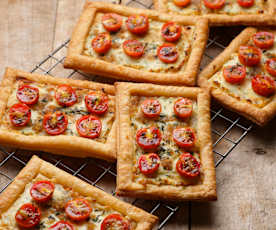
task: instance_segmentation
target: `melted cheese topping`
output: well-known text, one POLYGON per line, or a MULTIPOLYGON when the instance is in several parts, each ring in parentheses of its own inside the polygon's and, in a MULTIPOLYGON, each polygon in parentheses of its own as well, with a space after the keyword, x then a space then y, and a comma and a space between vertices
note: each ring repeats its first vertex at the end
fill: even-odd
MULTIPOLYGON (((49 135, 44 131, 42 123, 44 115, 50 112, 58 110, 64 112, 67 116, 68 120, 68 124, 67 129, 63 135, 75 136, 79 136, 76 127, 76 121, 81 117, 88 114, 84 100, 84 98, 91 90, 86 89, 74 88, 78 98, 78 102, 73 105, 68 107, 63 107, 58 104, 55 98, 55 91, 57 86, 42 83, 32 82, 26 79, 18 78, 15 83, 11 94, 8 99, 6 111, 5 115, 2 121, 2 127, 13 131, 19 133, 26 135, 49 135), (11 106, 19 102, 17 99, 16 95, 18 87, 23 84, 27 84, 39 88, 39 100, 37 104, 30 106, 31 110, 31 122, 28 123, 28 125, 21 128, 14 127, 10 122, 9 115, 8 111, 11 106)), ((108 111, 103 115, 99 117, 102 123, 102 130, 99 138, 92 139, 101 142, 105 142, 113 123, 115 116, 114 117, 115 109, 115 98, 111 95, 107 95, 109 100, 108 103, 108 111)))
MULTIPOLYGON (((197 102, 193 100, 193 113, 191 117, 185 121, 177 118, 174 114, 174 108, 173 110, 174 102, 179 98, 171 97, 153 97, 160 102, 162 108, 160 116, 157 120, 155 119, 145 118, 141 109, 141 103, 147 98, 132 95, 130 104, 132 104, 131 113, 131 125, 134 137, 136 136, 136 132, 140 129, 152 126, 158 127, 162 134, 162 140, 159 147, 156 152, 159 156, 161 161, 158 171, 154 177, 148 177, 142 174, 140 171, 137 163, 140 156, 146 152, 136 143, 136 138, 133 139, 135 150, 134 169, 133 167, 134 175, 134 181, 141 184, 169 185, 180 186, 192 184, 199 184, 202 180, 204 172, 201 171, 199 178, 186 178, 179 175, 175 167, 177 161, 179 157, 185 150, 178 147, 173 140, 172 135, 174 128, 183 127, 190 127, 194 129, 196 134, 198 114, 197 107, 197 102)), ((200 162, 199 143, 197 140, 195 145, 191 150, 191 152, 196 159, 200 162)))
POLYGON ((169 72, 171 73, 184 71, 185 66, 190 54, 192 41, 193 41, 194 27, 188 26, 182 27, 182 33, 181 37, 176 44, 179 56, 178 59, 175 63, 169 64, 163 63, 157 56, 157 48, 165 42, 161 34, 161 29, 164 23, 157 21, 149 19, 149 30, 147 34, 141 38, 130 33, 127 29, 125 23, 127 17, 122 16, 123 20, 123 25, 119 32, 115 33, 111 33, 112 43, 112 48, 104 55, 100 55, 95 52, 90 44, 95 36, 102 32, 106 32, 102 24, 101 19, 104 13, 97 13, 93 24, 91 28, 85 44, 84 54, 101 59, 105 61, 110 62, 137 69, 143 69, 152 72, 169 72), (123 42, 129 39, 137 39, 145 45, 145 49, 144 53, 142 57, 138 59, 132 58, 125 54, 122 47, 123 42))

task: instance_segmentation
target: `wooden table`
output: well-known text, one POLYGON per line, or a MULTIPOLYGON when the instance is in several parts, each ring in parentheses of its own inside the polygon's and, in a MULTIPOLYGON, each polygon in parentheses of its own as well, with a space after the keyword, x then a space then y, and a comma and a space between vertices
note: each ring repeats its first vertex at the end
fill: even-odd
MULTIPOLYGON (((191 220, 192 224, 191 229, 196 229, 201 230, 205 229, 238 230, 276 230, 276 137, 275 133, 276 125, 275 119, 264 128, 253 127, 253 129, 230 155, 217 169, 217 177, 218 201, 210 203, 193 203, 191 210, 191 220)), ((56 47, 69 38, 73 27, 81 11, 84 1, 79 0, 2 0, 0 2, 1 17, 0 32, 0 47, 1 53, 0 57, 1 75, 2 75, 6 66, 13 67, 29 71, 56 47)), ((166 229, 189 229, 188 222, 188 204, 184 203, 183 206, 164 228, 166 229)), ((13 174, 11 167, 8 171, 13 174)), ((151 5, 149 0, 145 4, 151 5)), ((60 72, 62 78, 62 69, 60 72)))

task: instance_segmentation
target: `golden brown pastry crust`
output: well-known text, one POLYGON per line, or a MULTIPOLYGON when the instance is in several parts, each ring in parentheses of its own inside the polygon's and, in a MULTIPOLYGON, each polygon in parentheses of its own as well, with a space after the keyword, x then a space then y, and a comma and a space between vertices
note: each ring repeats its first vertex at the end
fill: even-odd
POLYGON ((67 173, 47 162, 42 160, 36 156, 33 156, 31 160, 28 163, 15 178, 13 182, 8 186, 0 196, 0 217, 7 210, 8 210, 24 190, 26 185, 29 183, 39 174, 46 176, 48 178, 53 179, 57 183, 70 188, 81 195, 87 197, 91 197, 101 204, 111 208, 123 214, 128 216, 132 219, 137 222, 136 230, 148 230, 152 229, 157 222, 158 218, 140 209, 120 200, 85 182, 67 173))
MULTIPOLYGON (((44 151, 59 154, 75 157, 94 157, 112 161, 116 159, 115 143, 116 139, 115 134, 115 121, 114 121, 110 132, 105 143, 98 142, 90 139, 74 136, 58 135, 60 136, 43 136, 33 135, 32 137, 5 130, 7 129, 0 128, 0 143, 3 145, 16 147, 24 149, 44 151)), ((0 105, 0 117, 3 117, 12 87, 17 76, 21 76, 36 82, 47 83, 55 85, 62 84, 68 84, 75 87, 99 90, 104 89, 107 94, 114 95, 115 93, 114 87, 110 85, 86 81, 76 80, 61 78, 56 78, 49 76, 29 73, 10 68, 7 68, 1 84, 0 105)))
POLYGON ((210 99, 209 92, 203 90, 199 88, 193 88, 169 86, 161 86, 149 84, 116 83, 116 112, 118 121, 117 132, 118 139, 117 142, 117 151, 118 155, 117 162, 117 186, 116 191, 118 195, 126 196, 141 197, 147 199, 161 199, 181 201, 186 200, 216 200, 216 180, 214 163, 213 158, 210 123, 210 99), (148 184, 144 186, 133 181, 132 179, 133 169, 132 171, 133 163, 134 151, 133 136, 131 132, 130 109, 129 99, 132 94, 144 96, 158 96, 177 97, 181 96, 196 99, 198 103, 198 114, 199 114, 197 127, 198 137, 200 144, 201 168, 204 172, 204 178, 202 184, 196 185, 180 186, 164 185, 160 186, 148 184))
POLYGON ((157 11, 143 9, 139 9, 118 5, 110 4, 102 2, 91 2, 87 1, 82 14, 75 28, 70 42, 67 56, 64 63, 64 67, 67 68, 79 69, 89 73, 102 75, 113 78, 120 79, 143 82, 147 82, 163 84, 180 85, 195 85, 196 77, 200 63, 205 47, 208 36, 208 19, 195 19, 194 17, 184 16, 178 16, 165 14, 161 14, 157 11), (133 68, 111 63, 92 57, 82 55, 85 41, 97 10, 100 10, 106 12, 114 12, 126 16, 134 14, 144 14, 153 19, 166 22, 169 21, 174 21, 180 24, 187 25, 191 25, 195 26, 195 32, 196 36, 191 48, 191 53, 186 66, 185 70, 180 73, 155 73, 143 70, 138 70, 133 68))
POLYGON ((263 126, 276 115, 276 95, 274 95, 272 101, 262 108, 259 108, 249 103, 241 101, 229 95, 221 89, 216 89, 212 88, 208 81, 223 65, 226 61, 230 59, 232 54, 237 51, 240 45, 247 43, 254 33, 255 34, 258 28, 248 27, 239 34, 222 53, 215 58, 199 75, 198 80, 198 84, 202 87, 210 89, 211 95, 223 105, 227 108, 240 114, 259 125, 263 126))

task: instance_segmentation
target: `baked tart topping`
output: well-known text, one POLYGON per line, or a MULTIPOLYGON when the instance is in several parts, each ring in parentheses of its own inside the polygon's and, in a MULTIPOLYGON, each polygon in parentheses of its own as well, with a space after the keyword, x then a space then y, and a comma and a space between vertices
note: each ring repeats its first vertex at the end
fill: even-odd
POLYGON ((225 4, 225 0, 203 0, 205 6, 210 9, 215 10, 221 9, 225 4))
POLYGON ((276 58, 270 58, 272 59, 268 59, 265 64, 265 67, 268 73, 272 75, 274 77, 276 77, 276 58))
POLYGON ((77 121, 76 126, 78 132, 80 136, 92 139, 99 137, 102 129, 102 125, 100 120, 96 117, 91 115, 86 115, 82 117, 77 121))
POLYGON ((159 101, 157 100, 151 99, 147 99, 143 101, 141 105, 141 109, 145 117, 150 118, 154 118, 159 117, 159 116, 161 112, 161 105, 159 101))
POLYGON ((179 99, 175 101, 174 106, 174 112, 177 117, 185 119, 191 117, 193 109, 193 101, 188 98, 179 98, 179 99))
POLYGON ((123 44, 123 49, 125 53, 126 54, 131 57, 134 58, 139 58, 143 55, 144 51, 144 47, 145 48, 143 44, 137 40, 125 40, 123 44))
POLYGON ((39 181, 35 183, 34 183, 31 188, 30 190, 30 194, 33 199, 37 202, 43 203, 44 202, 48 202, 52 197, 55 187, 53 183, 49 181, 39 181))
POLYGON ((80 198, 76 198, 68 202, 65 206, 65 210, 66 214, 71 220, 76 221, 83 221, 87 219, 92 211, 92 209, 89 203, 84 199, 80 198))
POLYGON ((49 228, 51 230, 74 230, 74 228, 72 224, 70 222, 61 220, 62 221, 59 221, 49 228))
POLYGON ((235 84, 239 84, 243 81, 246 76, 246 70, 245 66, 239 65, 228 65, 230 66, 225 66, 223 69, 223 74, 224 78, 228 83, 235 84))
POLYGON ((26 126, 30 120, 31 116, 31 110, 27 105, 18 103, 16 104, 15 104, 11 107, 10 107, 9 111, 9 115, 11 123, 13 126, 20 127, 26 126))
POLYGON ((254 66, 259 64, 260 62, 262 53, 260 49, 256 47, 252 46, 240 46, 239 51, 239 59, 242 64, 248 66, 254 66))
POLYGON ((257 32, 257 33, 253 35, 253 41, 256 46, 262 49, 268 49, 272 47, 274 43, 274 34, 270 32, 262 31, 261 32, 257 32))
POLYGON ((32 105, 36 104, 39 98, 39 90, 38 88, 27 85, 23 85, 18 88, 17 93, 16 95, 18 100, 22 103, 26 104, 27 105, 32 105))
POLYGON ((108 98, 106 94, 97 92, 90 92, 89 94, 85 96, 85 102, 87 110, 92 113, 97 115, 101 115, 105 113, 108 109, 108 98))
POLYGON ((175 128, 173 131, 173 139, 178 146, 182 148, 189 148, 194 146, 195 142, 195 132, 190 128, 175 128))
POLYGON ((151 127, 147 128, 143 128, 137 131, 136 136, 136 140, 138 145, 145 150, 153 150, 157 148, 160 144, 161 140, 161 134, 160 130, 156 127, 151 127))
POLYGON ((160 60, 165 63, 173 63, 177 61, 179 55, 176 47, 174 44, 166 43, 164 44, 158 48, 157 54, 160 60))
POLYGON ((38 225, 40 221, 41 215, 39 208, 34 205, 30 203, 25 203, 27 204, 23 204, 16 213, 15 218, 16 221, 19 226, 23 228, 32 228, 38 225))
POLYGON ((67 117, 64 113, 57 111, 59 112, 49 113, 44 116, 43 123, 44 130, 50 135, 58 135, 62 134, 66 131, 68 123, 68 121, 67 117))
POLYGON ((176 164, 176 169, 178 173, 182 176, 187 177, 195 177, 199 175, 200 173, 200 165, 198 161, 189 153, 186 152, 186 153, 181 154, 176 164))
POLYGON ((131 17, 130 15, 126 21, 126 25, 128 30, 132 33, 137 35, 141 35, 146 34, 149 28, 149 21, 147 16, 145 15, 132 15, 131 17))
POLYGON ((103 15, 102 19, 102 23, 105 29, 110 32, 116 32, 121 29, 122 23, 123 21, 121 16, 115 13, 107 13, 103 15))
POLYGON ((130 230, 131 228, 129 221, 122 216, 122 215, 115 213, 116 214, 111 214, 106 217, 103 221, 101 225, 101 230, 130 230))
POLYGON ((139 168, 142 174, 143 173, 145 175, 151 175, 157 171, 159 167, 160 163, 160 159, 158 155, 155 153, 148 153, 150 154, 145 154, 141 155, 138 161, 139 168))
POLYGON ((173 22, 167 22, 162 26, 161 33, 164 39, 169 42, 174 42, 178 41, 181 36, 181 32, 182 30, 181 26, 173 22))
POLYGON ((173 1, 175 5, 180 7, 184 7, 188 6, 191 2, 191 0, 173 0, 173 1))
POLYGON ((59 105, 66 107, 72 106, 73 105, 77 102, 77 98, 76 94, 74 90, 71 86, 67 85, 60 85, 57 89, 55 95, 55 97, 59 105))
POLYGON ((237 0, 238 3, 241 7, 248 8, 252 6, 253 6, 255 1, 253 0, 237 0))
POLYGON ((103 54, 107 53, 110 49, 112 45, 112 43, 111 38, 109 34, 105 32, 98 34, 92 41, 92 46, 95 52, 100 53, 98 54, 103 54))
POLYGON ((262 96, 267 97, 268 97, 274 94, 275 92, 275 87, 276 87, 274 79, 268 76, 262 75, 257 75, 253 77, 251 83, 252 81, 252 87, 255 93, 256 93, 262 96))

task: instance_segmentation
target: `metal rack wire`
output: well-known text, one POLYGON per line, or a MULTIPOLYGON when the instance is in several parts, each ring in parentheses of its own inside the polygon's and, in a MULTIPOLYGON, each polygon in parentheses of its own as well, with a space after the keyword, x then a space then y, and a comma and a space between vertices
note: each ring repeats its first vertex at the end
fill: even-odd
MULTIPOLYGON (((216 104, 213 104, 211 112, 213 141, 213 148, 216 165, 217 168, 239 144, 252 128, 252 124, 239 116, 228 111, 216 104)), ((115 195, 116 165, 95 159, 80 159, 77 161, 73 161, 72 158, 42 153, 38 153, 39 157, 48 161, 58 167, 103 190, 115 195)), ((100 81, 112 83, 112 80, 103 78, 98 76, 89 76, 81 72, 74 70, 64 70, 62 65, 64 60, 69 40, 62 44, 36 66, 31 72, 34 72, 71 78, 83 78, 96 81, 100 81)), ((15 176, 28 161, 32 155, 27 152, 0 147, 0 194, 10 184, 15 176)), ((240 27, 230 31, 223 29, 212 29, 211 31, 201 67, 203 67, 213 59, 218 53, 222 51, 229 42, 241 29, 240 27), (225 38, 225 33, 228 34, 225 38)), ((155 201, 146 201, 139 199, 128 199, 127 201, 131 202, 135 205, 144 209, 160 217, 158 229, 162 229, 168 224, 172 217, 180 208, 180 207, 170 203, 155 201)), ((152 8, 152 2, 148 5, 137 0, 132 0, 126 3, 128 5, 137 4, 141 7, 148 8, 152 8)), ((188 228, 192 229, 191 222, 192 218, 191 214, 192 206, 192 202, 188 202, 187 208, 188 218, 188 228)))

